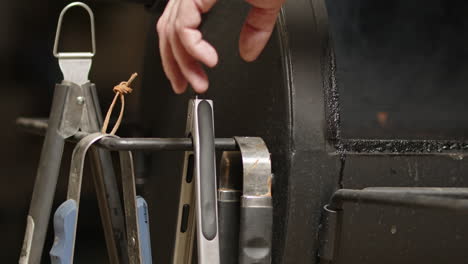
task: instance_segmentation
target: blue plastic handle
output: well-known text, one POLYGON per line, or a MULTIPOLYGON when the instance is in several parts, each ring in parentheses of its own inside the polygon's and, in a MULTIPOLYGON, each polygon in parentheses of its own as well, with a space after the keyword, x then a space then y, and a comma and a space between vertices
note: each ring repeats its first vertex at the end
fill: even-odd
POLYGON ((137 204, 138 223, 139 227, 139 234, 141 251, 142 261, 143 264, 152 264, 151 245, 150 241, 149 220, 148 207, 146 201, 141 196, 137 196, 136 202, 137 204))
POLYGON ((77 204, 73 199, 69 199, 60 205, 56 211, 54 215, 54 222, 55 240, 52 248, 50 252, 51 262, 53 264, 68 264, 73 263, 74 240, 77 216, 77 204))

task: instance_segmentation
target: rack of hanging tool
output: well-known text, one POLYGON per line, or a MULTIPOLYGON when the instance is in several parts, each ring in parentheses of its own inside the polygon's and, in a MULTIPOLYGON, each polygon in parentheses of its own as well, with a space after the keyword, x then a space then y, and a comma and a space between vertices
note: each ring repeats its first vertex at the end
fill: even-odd
POLYGON ((194 255, 200 263, 271 263, 272 224, 271 165, 269 152, 261 137, 214 138, 213 101, 195 98, 189 101, 185 138, 123 138, 100 131, 103 122, 95 85, 87 79, 96 49, 93 12, 85 3, 75 2, 65 7, 60 14, 54 48, 54 54, 58 61, 65 80, 56 86, 49 119, 19 118, 16 123, 25 130, 45 136, 27 222, 20 263, 40 263, 43 253, 45 240, 64 147, 65 141, 76 143, 71 159, 67 198, 55 211, 53 218, 55 237, 54 244, 49 252, 52 263, 73 263, 75 242, 77 235, 78 213, 85 158, 89 151, 97 197, 110 263, 152 263, 148 209, 147 202, 136 193, 132 151, 141 150, 153 151, 174 150, 185 151, 184 171, 182 175, 177 228, 174 233, 176 240, 172 263, 191 263, 194 255), (69 53, 57 52, 63 16, 71 7, 83 7, 88 13, 91 21, 92 53, 77 52, 69 53), (111 157, 109 151, 119 151, 122 184, 119 192, 111 157), (221 166, 222 175, 217 177, 215 150, 224 150, 221 166), (193 253, 194 246, 199 250, 193 253))

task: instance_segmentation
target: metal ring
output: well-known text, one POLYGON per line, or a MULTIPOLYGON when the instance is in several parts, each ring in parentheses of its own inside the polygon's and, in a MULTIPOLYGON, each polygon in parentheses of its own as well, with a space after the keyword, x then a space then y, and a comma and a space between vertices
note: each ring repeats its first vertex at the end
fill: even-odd
POLYGON ((65 7, 61 12, 58 22, 55 39, 53 51, 53 55, 57 58, 64 57, 75 57, 72 54, 76 54, 77 56, 76 57, 93 57, 95 55, 96 51, 95 34, 94 15, 90 7, 84 3, 80 2, 73 2, 65 7), (88 13, 90 18, 91 29, 92 51, 91 53, 58 53, 58 44, 61 31, 61 29, 63 18, 67 10, 75 6, 83 7, 88 13))

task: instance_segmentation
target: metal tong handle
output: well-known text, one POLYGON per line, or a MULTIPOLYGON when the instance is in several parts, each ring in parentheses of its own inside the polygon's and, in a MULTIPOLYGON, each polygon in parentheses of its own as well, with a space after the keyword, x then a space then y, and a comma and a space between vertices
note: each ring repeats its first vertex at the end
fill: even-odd
MULTIPOLYGON (((179 197, 179 210, 178 214, 174 249, 172 259, 172 264, 179 264, 192 263, 193 245, 195 235, 194 198, 194 185, 193 181, 194 169, 194 156, 193 151, 186 151, 184 157, 184 161, 181 179, 181 183, 179 197)), ((193 114, 193 110, 194 101, 190 99, 189 103, 186 124, 185 136, 190 137, 192 133, 193 114)))
POLYGON ((78 213, 81 190, 82 178, 86 153, 91 146, 100 139, 109 135, 98 133, 94 133, 82 139, 75 147, 72 156, 72 160, 70 168, 70 173, 67 196, 67 200, 59 206, 54 215, 54 223, 55 239, 54 244, 50 252, 51 260, 52 264, 72 264, 73 261, 78 213))
POLYGON ((240 197, 242 194, 242 157, 240 151, 225 151, 222 155, 219 167, 220 174, 218 178, 219 183, 218 194, 218 211, 220 251, 220 255, 221 263, 226 264, 239 264, 239 232, 240 210, 240 197))
POLYGON ((74 127, 75 121, 74 115, 81 116, 80 112, 83 108, 70 99, 75 97, 79 92, 74 85, 57 85, 54 94, 47 130, 42 148, 29 210, 28 214, 26 231, 19 261, 22 264, 36 264, 40 263, 43 248, 46 237, 49 220, 61 164, 64 146, 66 137, 70 136, 75 132, 69 133, 69 129, 63 129, 62 124, 67 123, 70 127, 74 127), (73 115, 68 115, 66 109, 73 109, 73 115))
POLYGON ((214 127, 212 101, 196 99, 194 105, 195 109, 194 114, 192 133, 194 149, 195 173, 195 194, 197 231, 198 251, 198 257, 199 263, 205 263, 216 264, 220 262, 218 227, 216 169, 214 141, 214 127))
POLYGON ((192 136, 193 144, 193 152, 189 151, 185 153, 184 169, 182 174, 180 195, 179 202, 179 211, 177 223, 176 236, 172 262, 174 264, 181 264, 192 263, 192 253, 195 235, 194 233, 197 229, 198 253, 198 263, 206 263, 215 264, 220 263, 219 240, 216 186, 216 170, 215 159, 213 114, 212 101, 208 100, 192 99, 189 103, 187 118, 186 136, 192 136))
MULTIPOLYGON (((54 216, 55 241, 50 253, 52 264, 72 264, 73 260, 77 225, 79 204, 84 164, 87 151, 94 143, 105 137, 117 137, 112 135, 99 133, 93 133, 82 139, 77 145, 73 151, 68 190, 67 199, 57 210, 54 216)), ((125 213, 127 232, 129 263, 142 263, 142 255, 140 245, 141 242, 140 237, 138 218, 137 200, 133 170, 133 163, 132 156, 130 151, 121 151, 120 153, 123 185, 124 190, 123 192, 125 207, 125 213)), ((151 263, 150 257, 145 263, 151 263)))
POLYGON ((151 263, 150 257, 143 258, 142 253, 141 227, 139 224, 137 204, 137 200, 134 171, 132 155, 130 151, 120 151, 120 164, 121 168, 122 182, 124 205, 125 214, 126 230, 128 245, 127 245, 129 261, 130 264, 151 263))
POLYGON ((68 5, 61 11, 58 22, 56 33, 53 50, 53 55, 57 58, 74 58, 78 57, 83 58, 90 58, 94 56, 96 52, 95 30, 94 15, 92 11, 89 6, 81 2, 73 2, 68 5), (60 36, 63 19, 66 12, 71 8, 76 6, 81 7, 85 9, 88 13, 90 18, 91 33, 92 49, 91 53, 76 52, 58 53, 58 44, 60 36))

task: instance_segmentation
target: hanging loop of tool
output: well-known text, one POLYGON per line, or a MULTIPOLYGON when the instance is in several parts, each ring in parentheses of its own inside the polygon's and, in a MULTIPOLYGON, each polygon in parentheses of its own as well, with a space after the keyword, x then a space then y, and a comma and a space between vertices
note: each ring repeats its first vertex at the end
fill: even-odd
POLYGON ((95 54, 96 50, 95 37, 94 16, 92 10, 86 4, 79 2, 75 2, 66 6, 62 11, 59 18, 58 22, 57 29, 53 51, 53 55, 58 59, 60 68, 62 72, 64 77, 64 81, 74 83, 80 86, 89 82, 88 78, 89 72, 91 68, 92 62, 92 58, 95 54), (63 17, 67 10, 74 6, 78 6, 84 8, 88 13, 90 18, 92 47, 92 52, 58 52, 58 44, 60 36, 63 17))
POLYGON ((118 85, 113 88, 115 95, 106 115, 101 131, 102 133, 106 133, 109 123, 111 115, 117 100, 120 96, 121 104, 121 108, 118 119, 117 119, 116 123, 113 128, 109 134, 114 135, 118 129, 120 125, 123 118, 125 103, 124 95, 132 93, 133 89, 129 87, 133 81, 138 75, 137 73, 133 73, 127 82, 122 82, 118 85))
POLYGON ((56 58, 71 57, 90 58, 94 56, 96 52, 95 30, 94 15, 92 11, 89 6, 81 2, 73 2, 66 6, 62 11, 59 17, 56 33, 55 39, 54 43, 53 54, 56 58), (88 12, 90 19, 91 34, 92 48, 92 52, 76 52, 58 53, 58 44, 60 36, 63 19, 66 12, 71 8, 76 6, 84 8, 88 12))

